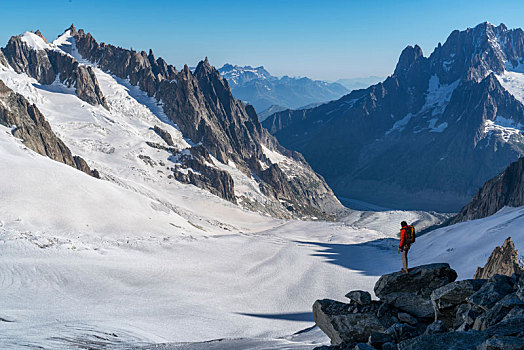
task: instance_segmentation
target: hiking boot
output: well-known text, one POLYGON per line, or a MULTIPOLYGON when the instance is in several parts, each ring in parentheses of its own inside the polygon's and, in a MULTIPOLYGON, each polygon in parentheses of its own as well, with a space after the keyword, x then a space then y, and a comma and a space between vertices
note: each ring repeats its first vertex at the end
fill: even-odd
POLYGON ((401 269, 400 273, 401 272, 407 274, 409 273, 408 270, 404 269, 401 269))

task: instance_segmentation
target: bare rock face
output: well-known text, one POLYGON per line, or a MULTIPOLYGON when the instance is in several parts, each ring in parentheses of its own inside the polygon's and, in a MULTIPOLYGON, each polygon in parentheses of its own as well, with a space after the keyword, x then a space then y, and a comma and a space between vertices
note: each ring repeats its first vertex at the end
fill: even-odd
POLYGON ((213 166, 213 162, 206 149, 201 145, 190 148, 189 153, 183 153, 175 155, 182 166, 174 170, 173 174, 176 179, 181 182, 194 185, 207 190, 216 195, 231 202, 236 203, 236 199, 234 189, 234 182, 230 174, 225 171, 213 166))
POLYGON ((5 58, 1 50, 0 51, 0 65, 4 66, 8 66, 7 60, 5 58))
MULTIPOLYGON (((265 119, 263 124, 285 147, 302 153, 314 169, 320 173, 339 196, 399 209, 435 210, 449 212, 459 211, 486 181, 499 173, 511 162, 524 155, 524 137, 519 134, 508 138, 500 132, 487 130, 487 126, 503 117, 515 124, 524 124, 524 108, 520 101, 503 88, 496 75, 503 73, 506 65, 516 67, 519 57, 524 57, 524 33, 521 29, 509 30, 503 25, 495 26, 488 23, 482 23, 474 28, 452 32, 444 43, 438 45, 428 57, 423 56, 419 46, 408 46, 401 54, 394 73, 383 81, 366 89, 356 90, 338 100, 307 109, 279 111, 265 119), (444 95, 435 96, 436 91, 444 95)), ((498 207, 499 203, 486 200, 486 207, 498 207)), ((523 191, 514 190, 514 196, 522 198, 523 191)))
POLYGON ((171 135, 168 131, 163 129, 156 125, 155 125, 153 129, 166 143, 169 146, 174 146, 174 143, 171 135))
POLYGON ((516 273, 523 273, 524 269, 519 265, 518 256, 518 251, 514 248, 516 247, 509 236, 504 242, 502 246, 494 249, 488 260, 483 268, 478 267, 474 277, 476 279, 487 279, 497 274, 502 275, 511 276, 516 273))
MULTIPOLYGON (((84 59, 94 62, 103 70, 124 79, 129 79, 131 84, 139 87, 149 95, 162 102, 164 112, 170 120, 177 124, 184 136, 196 143, 200 143, 209 154, 223 163, 233 162, 237 168, 249 177, 255 175, 261 191, 285 212, 287 210, 294 217, 308 216, 329 219, 331 213, 341 209, 341 205, 323 179, 314 172, 301 155, 283 148, 261 125, 253 106, 245 105, 233 97, 228 83, 206 59, 198 64, 193 74, 187 66, 180 72, 160 58, 155 58, 152 52, 129 50, 98 42, 89 33, 79 30, 74 35, 77 49, 84 59), (270 151, 277 152, 295 160, 297 167, 293 174, 270 161, 265 154, 262 145, 266 146, 270 151)), ((202 167, 204 172, 209 171, 214 181, 205 181, 197 173, 174 174, 179 180, 220 193, 223 198, 230 198, 233 202, 231 179, 213 167, 202 167)), ((192 164, 190 168, 196 170, 197 164, 192 164)), ((193 162, 186 158, 185 163, 193 162)))
POLYGON ((74 87, 76 93, 79 98, 93 105, 101 105, 107 108, 106 102, 92 68, 78 63, 72 56, 63 53, 56 50, 38 50, 32 49, 22 41, 21 36, 12 36, 7 45, 2 51, 9 65, 18 73, 25 73, 34 78, 40 83, 46 85, 52 84, 57 78, 68 87, 74 87))
POLYGON ((85 160, 78 156, 73 156, 68 147, 55 135, 50 126, 36 106, 30 103, 21 95, 16 93, 10 89, 0 79, 0 124, 13 128, 12 134, 16 137, 22 139, 27 147, 40 154, 83 171, 87 174, 99 178, 98 171, 90 169, 85 160))
POLYGON ((521 158, 512 163, 500 174, 486 182, 479 190, 469 204, 465 206, 453 220, 451 224, 486 217, 495 213, 499 210, 506 206, 516 207, 524 205, 524 158, 521 158))

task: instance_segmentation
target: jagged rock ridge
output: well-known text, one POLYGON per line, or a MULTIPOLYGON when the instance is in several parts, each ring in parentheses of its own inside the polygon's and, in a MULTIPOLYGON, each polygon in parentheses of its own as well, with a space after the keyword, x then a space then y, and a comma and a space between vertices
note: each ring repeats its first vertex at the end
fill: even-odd
POLYGON ((476 279, 483 279, 490 278, 497 274, 511 276, 514 274, 524 274, 524 268, 520 266, 518 258, 518 252, 515 248, 515 246, 510 237, 508 237, 501 247, 496 247, 488 259, 484 267, 478 267, 474 277, 476 279))
POLYGON ((521 158, 512 163, 500 174, 486 182, 478 191, 469 204, 468 204, 452 219, 451 224, 469 220, 478 219, 492 215, 505 206, 518 207, 524 205, 524 158, 521 158))
MULTIPOLYGON (((57 79, 66 86, 74 88, 76 93, 79 98, 93 105, 101 104, 107 108, 105 100, 92 68, 88 66, 80 64, 72 57, 53 47, 46 42, 42 35, 34 34, 27 31, 24 35, 12 36, 9 41, 6 47, 1 50, 8 64, 18 73, 25 73, 34 78, 40 83, 46 85, 50 85, 57 79), (26 36, 33 40, 41 40, 45 44, 44 48, 33 48, 26 41, 26 36)), ((76 32, 73 25, 70 30, 76 32)), ((0 56, 0 64, 2 60, 0 56)))
POLYGON ((99 178, 100 177, 96 169, 91 170, 85 160, 81 157, 72 155, 70 150, 61 139, 56 136, 42 114, 34 104, 30 104, 22 95, 16 93, 7 87, 1 79, 0 81, 0 124, 12 128, 12 134, 16 137, 22 139, 24 143, 27 147, 40 154, 78 169, 89 175, 99 178))
MULTIPOLYGON (((206 59, 198 64, 193 74, 187 66, 180 72, 160 58, 155 58, 151 50, 148 54, 125 49, 102 43, 98 44, 90 34, 80 30, 74 34, 76 48, 83 58, 91 62, 96 62, 98 67, 121 78, 129 79, 130 83, 138 86, 149 95, 162 102, 164 111, 171 120, 176 123, 185 136, 203 145, 203 149, 190 153, 201 154, 205 160, 207 152, 221 162, 226 164, 231 161, 248 176, 254 175, 259 180, 261 190, 268 196, 280 202, 287 203, 286 207, 292 212, 310 215, 325 217, 322 211, 331 211, 339 207, 338 202, 322 178, 315 174, 299 153, 287 151, 260 125, 254 108, 244 104, 233 97, 228 83, 206 59), (279 165, 270 161, 264 151, 262 145, 293 159, 302 169, 302 174, 285 174, 279 165)), ((214 187, 220 192, 226 188, 231 189, 230 180, 224 174, 223 181, 214 181, 214 187)), ((198 185, 201 182, 179 174, 177 179, 198 185)), ((223 197, 232 200, 231 192, 223 197)))
POLYGON ((476 27, 461 31, 455 31, 426 58, 418 46, 409 46, 403 51, 393 74, 384 81, 365 90, 354 91, 338 100, 312 109, 278 112, 262 123, 284 146, 302 153, 315 170, 322 174, 338 196, 357 199, 394 208, 457 211, 470 199, 482 184, 524 153, 524 107, 519 99, 505 88, 504 74, 524 61, 524 33, 521 29, 509 30, 502 24, 496 27, 488 23, 482 23, 476 27))

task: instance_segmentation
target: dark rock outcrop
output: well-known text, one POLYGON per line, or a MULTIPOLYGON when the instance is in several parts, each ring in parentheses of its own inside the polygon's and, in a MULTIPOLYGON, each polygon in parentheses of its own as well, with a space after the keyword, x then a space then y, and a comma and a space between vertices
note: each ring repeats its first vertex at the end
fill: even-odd
POLYGON ((524 273, 524 269, 520 266, 518 258, 518 252, 515 248, 515 246, 510 237, 508 237, 501 247, 496 247, 491 254, 484 268, 478 267, 476 272, 473 278, 480 279, 490 278, 496 274, 511 276, 516 273, 524 273))
POLYGON ((8 66, 7 60, 5 58, 1 50, 0 51, 0 65, 4 66, 8 66))
POLYGON ((487 310, 494 306, 496 303, 509 293, 513 292, 513 286, 510 278, 506 276, 502 275, 494 275, 477 291, 467 298, 468 302, 482 309, 487 310))
POLYGON ((367 344, 377 349, 450 349, 506 349, 518 348, 524 339, 524 302, 518 294, 524 284, 524 274, 516 274, 511 277, 496 274, 488 280, 473 279, 454 282, 457 274, 446 264, 433 264, 414 268, 416 276, 401 278, 394 274, 382 276, 375 285, 375 292, 383 302, 371 301, 371 305, 363 306, 355 301, 362 291, 349 292, 352 300, 350 304, 325 299, 316 301, 313 307, 315 322, 331 338, 333 346, 321 349, 354 349, 363 339, 354 333, 369 335, 367 344), (383 297, 392 294, 403 293, 406 300, 410 296, 415 300, 419 300, 421 295, 430 290, 436 319, 432 324, 425 315, 409 314, 399 311, 395 297, 391 302, 383 297), (376 331, 377 324, 387 329, 384 331, 376 331), (417 291, 427 291, 418 295, 417 291))
POLYGON ((83 100, 93 105, 102 105, 107 108, 107 105, 93 70, 90 66, 83 65, 78 62, 71 56, 63 53, 57 50, 47 49, 39 50, 30 48, 27 44, 23 42, 21 36, 12 36, 7 45, 2 51, 9 65, 18 73, 25 73, 34 78, 40 83, 46 85, 50 85, 58 78, 60 82, 69 87, 73 87, 78 97, 83 100))
POLYGON ((513 308, 517 307, 520 309, 524 308, 524 301, 518 298, 515 293, 507 295, 499 301, 491 308, 488 311, 477 318, 472 328, 476 330, 482 331, 489 327, 498 323, 504 319, 513 308))
POLYGON ((16 137, 22 139, 24 143, 27 147, 40 154, 78 169, 89 175, 99 178, 98 171, 90 169, 85 160, 78 156, 73 156, 69 148, 54 133, 43 115, 35 105, 31 104, 21 95, 11 90, 0 79, 0 124, 8 127, 12 127, 12 134, 16 137))
POLYGON ((330 300, 317 300, 313 306, 313 315, 315 322, 321 330, 329 336, 333 345, 338 345, 344 343, 353 343, 353 345, 360 342, 367 342, 370 336, 375 333, 384 333, 386 329, 375 315, 367 313, 348 313, 346 304, 330 300))
POLYGON ((174 146, 174 143, 172 139, 171 134, 167 131, 163 129, 156 125, 155 125, 153 130, 165 141, 168 146, 174 146))
POLYGON ((457 278, 456 272, 450 268, 448 264, 430 264, 416 267, 410 270, 408 274, 398 272, 382 276, 375 285, 374 292, 380 299, 397 308, 418 317, 433 317, 434 311, 430 298, 431 294, 434 290, 452 282, 457 278))
POLYGON ((412 339, 406 340, 398 344, 398 350, 418 350, 422 349, 427 350, 470 350, 475 348, 486 340, 487 336, 480 332, 447 332, 445 333, 440 333, 436 334, 419 336, 412 339))
POLYGON ((488 339, 483 343, 477 347, 477 350, 520 350, 524 349, 524 339, 515 337, 496 337, 488 339))
POLYGON ((236 199, 234 189, 234 182, 229 173, 225 171, 213 166, 213 162, 209 155, 204 147, 200 145, 201 146, 191 147, 188 152, 182 153, 175 155, 180 166, 175 167, 173 174, 176 179, 181 182, 194 185, 207 190, 216 195, 236 204, 236 199))
POLYGON ((367 305, 371 304, 371 296, 369 292, 363 291, 357 290, 359 291, 352 291, 346 294, 345 296, 350 299, 354 301, 360 305, 367 305))
POLYGON ((478 191, 470 202, 452 219, 451 224, 486 217, 492 215, 505 206, 516 207, 524 205, 524 158, 519 158, 518 160, 510 164, 503 172, 486 182, 478 191))
POLYGON ((456 281, 443 286, 433 291, 431 295, 431 299, 435 313, 435 321, 440 320, 448 327, 453 327, 456 317, 458 308, 460 305, 465 303, 466 299, 481 288, 487 280, 472 279, 466 280, 456 281))

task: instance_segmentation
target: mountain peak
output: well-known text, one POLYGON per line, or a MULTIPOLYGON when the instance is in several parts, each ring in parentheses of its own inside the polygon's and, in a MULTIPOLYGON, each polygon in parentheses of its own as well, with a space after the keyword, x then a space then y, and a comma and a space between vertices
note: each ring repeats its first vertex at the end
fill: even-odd
POLYGON ((75 26, 74 27, 74 23, 73 25, 72 23, 70 27, 65 30, 68 31, 68 30, 71 31, 71 35, 73 35, 77 34, 77 30, 75 26))
POLYGON ((194 72, 196 76, 196 74, 204 73, 208 73, 212 71, 213 69, 213 68, 209 62, 207 55, 204 60, 199 62, 194 72))
POLYGON ((39 29, 34 33, 34 34, 38 36, 47 43, 48 43, 47 39, 45 38, 39 29))
POLYGON ((399 60, 395 69, 394 74, 397 75, 404 73, 410 70, 413 65, 420 60, 424 58, 422 50, 418 45, 413 46, 409 45, 402 52, 399 58, 399 60))

